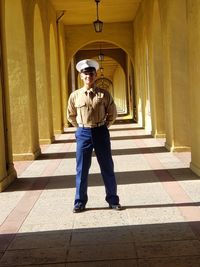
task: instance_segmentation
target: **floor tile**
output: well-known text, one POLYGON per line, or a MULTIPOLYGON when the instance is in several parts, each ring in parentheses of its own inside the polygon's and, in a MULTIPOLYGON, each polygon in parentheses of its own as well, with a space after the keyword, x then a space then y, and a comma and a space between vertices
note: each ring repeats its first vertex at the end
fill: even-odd
POLYGON ((48 248, 50 249, 46 249, 22 250, 12 250, 6 251, 0 261, 0 266, 12 266, 25 265, 29 265, 33 264, 34 265, 38 264, 57 263, 64 263, 66 260, 67 249, 65 248, 48 248))
POLYGON ((73 246, 70 248, 68 257, 67 261, 69 262, 88 261, 108 260, 115 259, 132 259, 136 258, 136 252, 133 244, 131 243, 123 243, 125 244, 115 245, 116 244, 108 245, 96 245, 90 246, 92 245, 86 246, 73 246))
POLYGON ((3 208, 0 215, 0 266, 12 266, 81 267, 122 267, 200 267, 200 231, 199 186, 200 180, 189 168, 192 153, 174 153, 166 151, 164 138, 154 138, 146 131, 136 124, 116 125, 110 128, 111 141, 118 191, 123 210, 117 212, 108 208, 108 204, 105 200, 105 188, 96 157, 93 152, 92 163, 88 179, 88 201, 85 212, 77 214, 72 212, 74 202, 76 165, 75 153, 76 145, 74 128, 67 128, 65 133, 56 136, 56 140, 53 144, 41 146, 42 154, 36 161, 15 163, 19 178, 0 195, 0 204, 3 208))

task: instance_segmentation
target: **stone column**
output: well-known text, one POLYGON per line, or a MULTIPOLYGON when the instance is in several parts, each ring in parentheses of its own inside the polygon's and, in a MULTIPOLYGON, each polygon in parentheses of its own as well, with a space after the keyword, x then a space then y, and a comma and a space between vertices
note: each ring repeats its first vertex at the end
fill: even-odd
POLYGON ((53 142, 55 138, 53 131, 52 103, 51 79, 50 74, 50 42, 49 21, 47 18, 46 11, 48 7, 45 1, 38 1, 38 5, 35 5, 34 12, 34 47, 35 69, 36 88, 37 102, 38 121, 39 133, 39 140, 40 144, 49 144, 53 142))
POLYGON ((61 94, 62 103, 61 104, 62 118, 63 128, 67 127, 70 125, 68 123, 66 113, 67 115, 67 103, 69 94, 68 91, 67 78, 66 76, 67 70, 70 64, 67 67, 66 62, 66 54, 65 33, 64 26, 61 21, 58 24, 58 41, 59 49, 58 47, 59 53, 59 60, 60 76, 61 94))
MULTIPOLYGON (((188 28, 189 36, 189 78, 190 102, 191 118, 190 116, 191 126, 191 165, 190 163, 191 168, 196 174, 200 176, 200 59, 199 61, 200 55, 200 0, 187 0, 188 14, 188 22, 189 30, 188 28)), ((189 100, 187 105, 186 109, 188 109, 189 105, 189 100)))
POLYGON ((161 17, 161 21, 163 44, 163 63, 164 81, 165 117, 166 139, 166 148, 171 151, 186 151, 190 150, 190 127, 189 108, 188 69, 188 54, 187 39, 186 6, 186 0, 172 0, 174 1, 159 0, 159 5, 161 17))
MULTIPOLYGON (((10 128, 12 128, 7 125, 9 124, 10 126, 9 116, 6 117, 7 113, 6 108, 6 104, 5 89, 3 79, 3 65, 2 46, 0 41, 0 192, 2 192, 17 176, 16 172, 14 168, 12 154, 11 147, 11 143, 10 128)), ((2 37, 1 32, 1 23, 2 21, 0 19, 0 40, 2 40, 1 37, 2 37)), ((0 6, 0 12, 2 7, 3 6, 0 6)))
MULTIPOLYGON (((165 129, 164 100, 163 71, 163 65, 162 42, 162 38, 161 25, 158 1, 156 0, 152 8, 152 23, 148 23, 150 30, 146 31, 150 33, 149 41, 149 79, 150 85, 151 107, 152 131, 151 133, 154 137, 159 138, 165 138, 165 129)), ((151 9, 147 5, 148 9, 147 12, 151 9)))
POLYGON ((31 160, 37 157, 40 153, 38 133, 37 112, 37 106, 34 77, 34 55, 33 50, 28 51, 32 40, 27 38, 25 29, 29 26, 30 37, 31 35, 31 31, 30 24, 24 21, 22 1, 16 0, 17 1, 7 0, 3 2, 6 4, 2 9, 2 35, 3 45, 4 67, 4 76, 7 106, 10 112, 7 116, 10 118, 11 132, 11 139, 13 156, 14 160, 31 160))
POLYGON ((9 149, 8 136, 6 136, 6 132, 5 128, 6 123, 4 119, 6 118, 3 115, 3 104, 2 87, 0 83, 0 152, 1 150, 0 157, 0 192, 2 192, 17 176, 16 172, 14 168, 13 162, 12 155, 11 151, 9 149))

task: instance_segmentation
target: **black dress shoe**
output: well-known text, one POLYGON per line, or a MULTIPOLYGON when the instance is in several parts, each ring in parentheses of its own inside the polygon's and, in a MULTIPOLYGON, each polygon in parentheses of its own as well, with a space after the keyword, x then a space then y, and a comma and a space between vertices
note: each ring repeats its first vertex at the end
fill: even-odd
POLYGON ((75 205, 73 209, 73 213, 79 213, 85 210, 85 206, 83 204, 79 203, 75 204, 75 205))
POLYGON ((117 210, 122 210, 122 206, 119 204, 111 204, 108 206, 112 209, 117 210))

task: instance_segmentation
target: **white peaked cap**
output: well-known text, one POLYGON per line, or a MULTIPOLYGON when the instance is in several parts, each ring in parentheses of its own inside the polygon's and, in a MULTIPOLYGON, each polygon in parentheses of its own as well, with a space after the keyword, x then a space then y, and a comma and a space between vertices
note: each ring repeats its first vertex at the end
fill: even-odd
POLYGON ((96 60, 88 59, 84 59, 86 60, 82 60, 77 63, 76 68, 80 73, 83 69, 87 68, 91 68, 91 67, 96 69, 96 72, 99 68, 99 64, 96 60))

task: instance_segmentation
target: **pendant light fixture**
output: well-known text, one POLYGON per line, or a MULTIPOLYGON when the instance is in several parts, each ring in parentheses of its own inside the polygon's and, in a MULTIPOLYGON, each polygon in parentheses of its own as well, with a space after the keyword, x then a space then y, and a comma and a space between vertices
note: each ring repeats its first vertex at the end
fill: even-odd
POLYGON ((95 0, 96 4, 97 12, 97 20, 93 22, 94 28, 96 33, 102 32, 103 26, 103 22, 99 20, 98 7, 98 3, 99 5, 100 0, 95 0))

